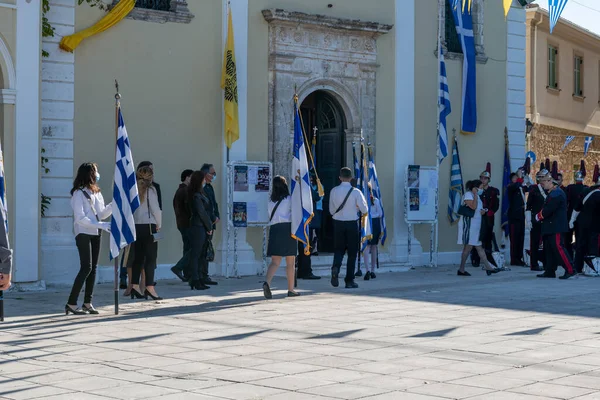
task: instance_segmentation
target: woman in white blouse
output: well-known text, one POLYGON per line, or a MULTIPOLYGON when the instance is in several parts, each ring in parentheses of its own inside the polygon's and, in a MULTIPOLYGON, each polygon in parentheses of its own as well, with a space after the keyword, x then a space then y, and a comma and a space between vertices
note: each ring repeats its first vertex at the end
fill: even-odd
POLYGON ((364 261, 366 272, 364 278, 364 280, 376 279, 375 269, 377 265, 378 248, 381 232, 381 218, 383 213, 380 200, 373 195, 371 183, 368 183, 368 185, 370 196, 369 203, 370 201, 370 212, 372 232, 372 238, 368 243, 363 253, 364 261), (369 257, 371 264, 371 271, 369 271, 369 257))
POLYGON ((92 299, 101 240, 101 230, 110 232, 110 222, 101 222, 112 214, 111 204, 105 205, 103 197, 97 184, 100 178, 97 165, 93 163, 84 163, 78 169, 71 193, 71 204, 74 216, 74 228, 75 238, 80 260, 80 270, 76 277, 67 303, 65 307, 65 314, 99 314, 92 304, 92 299), (85 283, 84 302, 81 309, 77 309, 78 296, 85 283))
POLYGON ((268 209, 270 216, 270 226, 267 256, 271 256, 271 262, 268 268, 266 279, 263 285, 264 298, 271 299, 272 295, 270 287, 271 282, 284 256, 286 260, 286 272, 288 288, 288 297, 300 296, 294 291, 295 257, 297 253, 297 241, 291 235, 291 201, 290 194, 286 179, 280 175, 273 178, 273 187, 270 200, 268 205, 268 209))
POLYGON ((160 231, 162 220, 162 213, 159 205, 157 192, 153 184, 153 169, 148 166, 142 166, 136 172, 137 184, 140 201, 140 205, 134 213, 134 217, 136 232, 135 253, 132 270, 132 281, 131 298, 146 298, 150 297, 155 300, 162 300, 155 291, 154 283, 155 281, 154 276, 156 267, 158 244, 155 239, 154 234, 160 231), (145 273, 146 288, 142 295, 139 284, 142 267, 145 273))

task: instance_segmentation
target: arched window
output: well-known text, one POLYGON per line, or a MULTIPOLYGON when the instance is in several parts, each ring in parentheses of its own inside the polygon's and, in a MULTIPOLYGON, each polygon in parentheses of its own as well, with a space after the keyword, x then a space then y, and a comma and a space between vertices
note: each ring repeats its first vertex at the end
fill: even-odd
POLYGON ((331 99, 325 98, 322 103, 320 110, 320 115, 319 115, 322 125, 322 129, 337 129, 336 109, 334 104, 332 104, 331 99))

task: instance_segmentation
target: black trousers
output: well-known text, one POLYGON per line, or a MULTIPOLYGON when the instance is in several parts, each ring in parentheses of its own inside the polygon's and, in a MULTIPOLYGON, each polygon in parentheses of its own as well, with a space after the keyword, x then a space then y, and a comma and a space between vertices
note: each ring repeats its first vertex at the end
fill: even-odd
POLYGON ((574 266, 575 270, 579 273, 583 273, 584 266, 584 262, 591 264, 592 268, 594 266, 589 257, 590 255, 590 245, 592 234, 587 229, 577 228, 577 236, 575 253, 574 260, 574 266))
MULTIPOLYGON (((298 240, 298 254, 296 258, 297 266, 297 278, 303 278, 309 276, 313 274, 312 267, 311 256, 306 256, 304 253, 304 244, 298 240)), ((312 252, 312 247, 311 250, 312 252)))
POLYGON ((355 267, 359 249, 359 241, 360 237, 358 227, 358 221, 341 221, 333 220, 334 240, 334 257, 332 269, 336 269, 339 272, 345 254, 347 249, 348 254, 345 281, 350 282, 354 281, 355 267))
POLYGON ((177 230, 181 233, 183 245, 183 255, 181 259, 177 263, 174 267, 175 268, 183 272, 186 277, 190 275, 189 267, 190 253, 191 247, 189 233, 189 228, 182 228, 177 230))
POLYGON ((555 233, 557 234, 545 235, 543 238, 545 257, 545 262, 544 266, 545 274, 549 276, 555 276, 559 264, 571 275, 573 272, 573 262, 564 245, 564 233, 555 233))
POLYGON ((524 239, 525 231, 525 220, 509 220, 510 253, 511 264, 516 265, 521 264, 523 261, 524 239))
POLYGON ((565 247, 567 251, 571 257, 572 259, 574 256, 574 252, 573 241, 575 234, 577 226, 576 225, 574 230, 570 230, 564 234, 565 236, 565 247))
POLYGON ((545 263, 543 257, 543 253, 539 250, 542 243, 541 229, 542 229, 541 223, 533 221, 532 224, 532 228, 530 234, 530 268, 539 268, 539 263, 541 257, 542 259, 541 261, 545 263))
POLYGON ((145 272, 145 279, 146 285, 153 285, 157 259, 158 243, 154 241, 153 233, 156 233, 156 225, 142 224, 136 224, 135 258, 132 269, 132 284, 139 285, 142 268, 143 268, 145 272))
POLYGON ((200 279, 204 280, 209 278, 209 263, 206 256, 207 255, 208 243, 208 239, 212 239, 212 235, 207 234, 206 239, 200 253, 199 264, 200 279))
POLYGON ((203 226, 192 225, 189 230, 191 250, 190 251, 190 277, 192 281, 199 281, 202 275, 201 270, 202 266, 201 259, 203 252, 205 255, 205 250, 207 235, 206 230, 203 226))
POLYGON ((78 296, 85 282, 84 303, 91 303, 93 295, 93 291, 95 282, 98 259, 100 250, 101 236, 99 235, 78 234, 75 239, 80 259, 80 270, 76 277, 67 303, 71 305, 76 305, 78 301, 78 296))

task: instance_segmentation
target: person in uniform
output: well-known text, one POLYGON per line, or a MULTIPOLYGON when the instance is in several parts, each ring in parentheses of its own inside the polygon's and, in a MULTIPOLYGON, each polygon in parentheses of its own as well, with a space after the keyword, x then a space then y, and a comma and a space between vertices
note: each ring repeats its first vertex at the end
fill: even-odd
POLYGON ((567 279, 574 275, 573 262, 564 245, 564 233, 568 231, 567 210, 566 194, 560 188, 557 173, 553 177, 550 173, 546 173, 540 180, 542 186, 548 193, 543 209, 535 215, 535 220, 542 223, 542 234, 545 256, 544 273, 536 275, 541 278, 555 278, 557 266, 562 265, 566 271, 559 279, 567 279))
MULTIPOLYGON (((311 249, 311 254, 307 255, 304 254, 304 243, 298 241, 298 254, 296 258, 297 270, 297 279, 314 280, 318 280, 322 277, 314 275, 312 268, 312 262, 311 257, 314 253, 311 249)), ((314 172, 311 172, 311 194, 312 198, 314 216, 309 225, 309 237, 311 237, 311 233, 318 227, 320 230, 322 213, 322 198, 319 194, 314 172), (312 185, 312 182, 316 184, 312 185), (319 202, 320 204, 320 210, 319 207, 319 202)), ((316 238, 312 245, 317 242, 316 241, 316 238)))
POLYGON ((594 185, 584 190, 574 208, 569 225, 570 229, 576 228, 576 244, 574 266, 577 273, 583 273, 584 261, 592 270, 596 271, 592 261, 593 258, 599 256, 598 251, 599 244, 598 239, 598 234, 600 231, 600 174, 598 171, 598 166, 596 166, 593 181, 594 185))
MULTIPOLYGON (((498 189, 490 185, 491 175, 491 164, 488 162, 486 166, 486 170, 480 174, 480 180, 482 183, 483 192, 480 198, 483 204, 483 209, 487 210, 482 217, 481 236, 482 246, 486 254, 487 260, 496 267, 498 267, 492 255, 493 250, 494 232, 494 222, 495 214, 498 210, 500 205, 499 200, 500 193, 498 189)), ((471 252, 471 260, 474 267, 480 267, 480 258, 475 248, 473 248, 471 252)))
POLYGON ((508 198, 509 202, 508 217, 510 244, 510 257, 511 265, 516 266, 525 266, 523 259, 525 224, 525 194, 527 189, 522 180, 516 172, 510 175, 511 183, 507 186, 508 198))
POLYGON ((352 172, 350 168, 345 167, 341 169, 339 178, 342 183, 331 190, 329 202, 329 209, 333 219, 334 243, 334 258, 332 268, 332 274, 331 283, 333 287, 339 287, 339 282, 338 277, 345 252, 348 251, 347 266, 345 281, 345 288, 358 288, 358 285, 354 282, 355 274, 355 266, 359 248, 359 241, 360 237, 358 227, 357 214, 359 211, 363 218, 368 212, 366 200, 361 192, 356 188, 351 185, 352 176, 352 172))
MULTIPOLYGON (((584 192, 587 187, 583 183, 585 176, 585 167, 582 160, 582 168, 575 175, 575 183, 567 186, 565 190, 567 198, 567 217, 570 222, 571 220, 575 206, 580 202, 582 193, 584 192)), ((573 242, 574 236, 577 238, 576 232, 578 223, 576 221, 574 227, 569 229, 565 236, 565 243, 567 250, 572 257, 574 256, 573 249, 573 242)))
POLYGON ((536 185, 530 188, 527 200, 526 212, 529 216, 528 220, 530 225, 528 228, 530 229, 530 269, 533 271, 542 271, 542 269, 539 265, 540 257, 544 263, 543 256, 543 251, 539 251, 542 246, 542 226, 541 222, 535 220, 535 216, 542 210, 547 197, 547 195, 544 189, 540 183, 541 178, 545 177, 548 173, 548 171, 544 169, 542 163, 542 168, 536 176, 536 185))

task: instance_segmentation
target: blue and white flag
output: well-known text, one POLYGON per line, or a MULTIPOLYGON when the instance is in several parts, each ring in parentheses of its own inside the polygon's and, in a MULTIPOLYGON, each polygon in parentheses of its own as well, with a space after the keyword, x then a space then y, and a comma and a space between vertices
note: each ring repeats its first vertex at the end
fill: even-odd
POLYGON ((368 210, 367 214, 362 216, 359 215, 361 231, 361 253, 365 249, 370 239, 372 239, 371 204, 368 184, 369 180, 369 172, 364 144, 361 140, 360 170, 357 182, 357 187, 362 193, 366 201, 368 210))
POLYGON ((568 1, 569 0, 549 0, 549 11, 550 29, 550 33, 552 33, 554 28, 558 22, 563 11, 568 1))
POLYGON ((135 211, 140 205, 134 165, 129 140, 121 111, 119 107, 118 114, 118 134, 116 146, 116 158, 113 193, 110 250, 110 260, 118 257, 120 250, 136 240, 135 225, 133 215, 135 211))
POLYGON ((452 10, 456 27, 457 34, 460 41, 464 57, 463 62, 462 87, 461 133, 465 134, 475 134, 477 125, 476 84, 476 56, 472 16, 469 10, 465 9, 464 11, 459 7, 452 10))
POLYGON ((309 224, 313 217, 313 206, 306 145, 302 129, 297 102, 294 102, 294 131, 293 154, 291 176, 291 198, 292 218, 291 236, 297 240, 304 244, 304 255, 310 255, 310 243, 309 224))
POLYGON ((439 63, 440 62, 439 90, 438 103, 439 120, 438 122, 439 146, 439 153, 438 155, 440 163, 448 154, 448 146, 447 123, 446 118, 451 112, 451 107, 446 68, 443 52, 440 45, 439 63))
POLYGON ((5 227, 7 233, 8 231, 8 217, 5 186, 5 181, 4 164, 3 153, 0 145, 0 200, 1 204, 0 205, 4 211, 5 219, 5 227))
MULTIPOLYGON (((371 185, 374 196, 379 200, 381 208, 382 215, 381 216, 381 233, 382 231, 381 240, 381 245, 384 246, 387 235, 387 231, 385 217, 383 202, 375 164, 372 152, 369 147, 369 181, 371 185)), ((366 200, 369 202, 369 199, 366 200)))
POLYGON ((356 153, 355 143, 353 143, 352 145, 353 159, 354 177, 358 182, 360 172, 360 168, 356 153))
POLYGON ((458 210, 462 201, 462 197, 464 193, 461 167, 457 143, 456 139, 453 146, 452 160, 449 195, 448 212, 448 217, 451 223, 455 222, 459 219, 458 210))
POLYGON ((562 152, 575 138, 575 136, 570 135, 568 136, 567 136, 564 144, 561 150, 562 152))
POLYGON ((593 140, 593 137, 591 136, 587 137, 585 137, 584 146, 584 156, 586 156, 589 150, 593 140))

